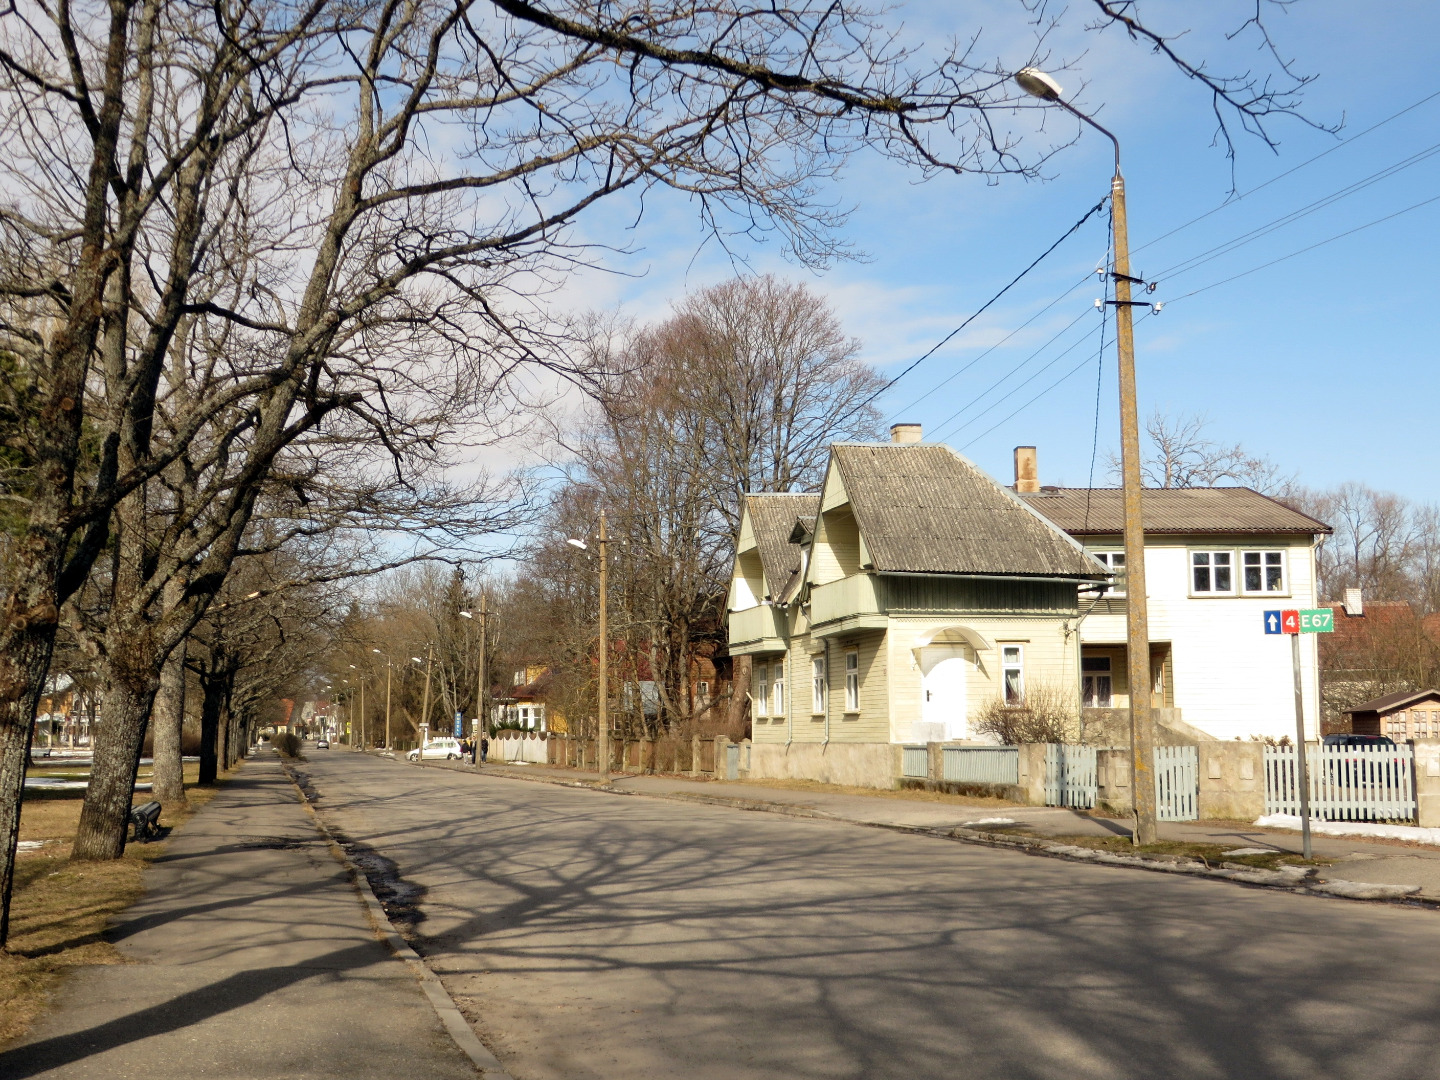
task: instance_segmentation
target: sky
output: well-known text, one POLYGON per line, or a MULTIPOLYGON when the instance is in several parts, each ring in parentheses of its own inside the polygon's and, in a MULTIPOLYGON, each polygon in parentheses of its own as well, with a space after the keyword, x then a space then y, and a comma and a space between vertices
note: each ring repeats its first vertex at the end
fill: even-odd
MULTIPOLYGON (((1335 134, 1281 117, 1272 124, 1279 151, 1238 133, 1234 163, 1217 144, 1208 95, 1162 60, 1118 34, 1085 32, 1087 2, 1076 1, 1048 45, 1074 62, 1059 78, 1068 94, 1119 135, 1127 184, 1133 270, 1156 284, 1163 311, 1136 323, 1137 371, 1141 414, 1203 415, 1211 437, 1262 454, 1312 488, 1355 480, 1423 502, 1440 501, 1436 424, 1437 234, 1440 230, 1440 81, 1408 77, 1440 66, 1440 6, 1405 0, 1359 5, 1341 0, 1303 0, 1269 16, 1273 36, 1297 70, 1318 76, 1305 91, 1303 113, 1335 134), (1283 219, 1378 173, 1378 179, 1287 222, 1283 219), (1212 251, 1256 230, 1263 232, 1233 250, 1212 251)), ((775 246, 739 247, 749 269, 802 280, 830 300, 867 360, 892 377, 968 318, 1108 192, 1113 152, 1104 138, 1089 130, 1047 164, 1044 180, 945 175, 921 184, 913 171, 871 155, 856 157, 826 195, 852 211, 840 235, 864 256, 817 272, 787 261, 775 246)), ((1002 299, 886 393, 879 404, 889 421, 917 422, 1007 483, 1013 446, 1035 444, 1043 483, 1081 485, 1107 482, 1105 456, 1119 444, 1113 318, 1099 367, 1101 283, 1093 273, 1107 250, 1104 214, 1096 216, 1002 299)), ((629 244, 626 274, 578 274, 551 299, 562 307, 608 309, 642 320, 661 318, 685 293, 731 276, 737 268, 699 229, 692 205, 676 195, 652 201, 638 225, 620 210, 585 224, 587 238, 629 244)), ((898 4, 889 19, 920 42, 984 29, 982 54, 1025 59, 1032 33, 1019 0, 914 2, 898 4)), ((1162 30, 1192 29, 1180 46, 1226 70, 1262 62, 1244 37, 1227 45, 1222 34, 1245 20, 1245 3, 1158 1, 1140 10, 1162 30)), ((1075 124, 1052 114, 1045 135, 1068 140, 1075 124)))

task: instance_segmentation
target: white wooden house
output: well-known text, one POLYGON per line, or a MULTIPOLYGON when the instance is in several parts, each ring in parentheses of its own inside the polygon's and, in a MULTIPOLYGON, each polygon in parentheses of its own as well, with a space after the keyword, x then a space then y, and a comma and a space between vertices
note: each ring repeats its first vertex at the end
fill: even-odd
MULTIPOLYGON (((1264 611, 1317 607, 1316 548, 1331 529, 1326 525, 1246 487, 1147 489, 1142 498, 1151 654, 1151 677, 1156 706, 1169 707, 1180 723, 1217 739, 1295 736, 1291 642, 1285 636, 1264 634, 1264 611)), ((1116 572, 1116 587, 1103 598, 1083 604, 1080 626, 1082 690, 1087 708, 1128 709, 1122 503, 1120 488, 1045 488, 1038 483, 1035 447, 1016 448, 1015 488, 1019 496, 1116 572)), ((1301 664, 1308 738, 1318 738, 1320 694, 1316 635, 1301 635, 1301 664)))

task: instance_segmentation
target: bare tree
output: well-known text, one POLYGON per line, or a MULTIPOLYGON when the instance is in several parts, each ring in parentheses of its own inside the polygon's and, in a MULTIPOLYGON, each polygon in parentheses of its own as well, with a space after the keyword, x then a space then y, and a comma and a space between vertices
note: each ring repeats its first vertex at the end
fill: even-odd
MULTIPOLYGON (((1239 443, 1229 444, 1218 442, 1206 434, 1211 421, 1202 414, 1171 416, 1156 408, 1146 420, 1145 429, 1149 444, 1142 461, 1142 476, 1146 486, 1156 488, 1190 488, 1229 485, 1246 486, 1275 497, 1284 497, 1296 488, 1296 476, 1284 474, 1271 459, 1250 453, 1239 443)), ((1118 483, 1120 464, 1118 456, 1110 453, 1106 461, 1112 481, 1118 483)))

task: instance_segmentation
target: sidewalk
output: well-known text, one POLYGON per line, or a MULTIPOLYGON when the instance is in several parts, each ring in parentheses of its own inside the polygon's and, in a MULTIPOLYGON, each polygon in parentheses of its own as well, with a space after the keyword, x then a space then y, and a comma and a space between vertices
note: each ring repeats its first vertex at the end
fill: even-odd
POLYGON ((255 756, 179 834, 147 876, 148 895, 112 930, 112 938, 133 964, 83 969, 67 982, 54 1009, 26 1042, 0 1054, 0 1075, 10 1080, 38 1077, 86 1080, 284 1077, 288 1080, 394 1080, 398 1077, 475 1080, 476 1070, 451 1040, 408 966, 378 940, 353 887, 275 760, 267 753, 255 756))
MULTIPOLYGON (((769 787, 762 781, 733 782, 665 776, 616 774, 611 785, 618 790, 667 797, 695 798, 871 825, 950 830, 965 825, 1001 825, 1002 820, 1015 824, 1021 834, 1041 837, 1130 835, 1128 822, 1061 808, 994 804, 980 806, 824 791, 769 787)), ((1338 861, 1336 876, 1364 883, 1419 886, 1423 897, 1440 900, 1440 848, 1353 838, 1314 836, 1312 845, 1315 856, 1338 861)), ((1301 852, 1302 840, 1298 832, 1262 828, 1239 821, 1165 822, 1158 827, 1162 839, 1301 852)), ((553 782, 597 784, 598 773, 540 765, 514 766, 485 765, 484 773, 553 782)))

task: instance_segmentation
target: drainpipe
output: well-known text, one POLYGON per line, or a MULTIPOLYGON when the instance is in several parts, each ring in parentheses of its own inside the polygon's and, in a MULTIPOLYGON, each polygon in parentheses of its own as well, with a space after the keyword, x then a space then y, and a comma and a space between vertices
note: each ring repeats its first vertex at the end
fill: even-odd
POLYGON ((787 639, 787 650, 782 665, 786 674, 785 689, 785 700, 787 736, 785 744, 788 750, 793 741, 793 698, 794 690, 791 680, 793 673, 793 667, 792 654, 787 639))
POLYGON ((824 734, 822 742, 822 748, 827 748, 830 740, 830 722, 831 704, 829 680, 830 666, 830 642, 827 637, 824 642, 824 670, 823 693, 824 719, 824 734))

